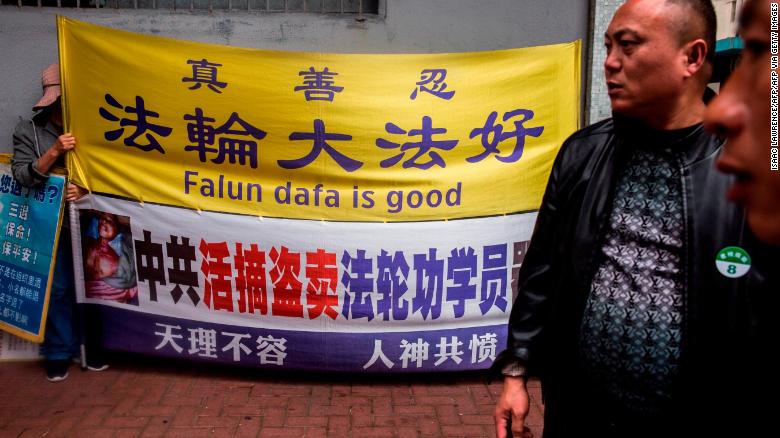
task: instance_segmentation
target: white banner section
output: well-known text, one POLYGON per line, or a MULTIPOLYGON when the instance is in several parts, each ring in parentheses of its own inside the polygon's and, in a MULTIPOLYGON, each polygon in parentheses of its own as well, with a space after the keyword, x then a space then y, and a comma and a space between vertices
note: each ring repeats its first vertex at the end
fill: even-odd
POLYGON ((430 364, 406 361, 403 367, 421 370, 486 368, 495 356, 495 344, 503 345, 513 294, 513 282, 530 240, 536 213, 447 221, 398 223, 334 222, 264 218, 185 209, 90 195, 76 203, 71 212, 79 301, 99 306, 106 315, 105 346, 132 351, 254 365, 267 365, 240 342, 260 346, 260 338, 278 340, 284 335, 285 366, 296 368, 315 367, 318 355, 321 369, 351 370, 367 363, 338 355, 375 357, 378 343, 399 351, 390 361, 400 360, 408 345, 418 341, 434 350, 437 342, 446 338, 448 349, 470 356, 468 345, 492 344, 492 351, 481 350, 481 360, 437 364, 432 351, 430 364), (308 351, 310 357, 296 361, 290 356, 293 351, 308 351), (367 352, 354 350, 364 344, 367 352), (292 338, 301 339, 295 347, 292 338))

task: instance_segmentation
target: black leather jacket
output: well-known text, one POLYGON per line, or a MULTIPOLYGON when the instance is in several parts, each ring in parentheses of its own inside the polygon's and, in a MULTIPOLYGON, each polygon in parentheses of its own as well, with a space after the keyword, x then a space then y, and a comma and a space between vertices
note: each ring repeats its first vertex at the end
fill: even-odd
MULTIPOLYGON (((519 274, 518 293, 510 317, 507 349, 494 362, 493 371, 498 372, 506 360, 517 359, 524 363, 531 374, 541 378, 546 405, 546 423, 566 420, 566 411, 577 406, 566 406, 579 387, 581 376, 577 368, 579 331, 592 277, 598 266, 597 256, 611 209, 614 189, 619 172, 631 149, 642 143, 657 144, 659 134, 627 122, 609 119, 576 132, 563 145, 554 163, 530 245, 519 274)), ((777 312, 779 252, 756 241, 747 228, 742 208, 726 201, 725 195, 731 179, 713 167, 723 142, 699 128, 685 138, 685 143, 692 142, 680 163, 684 199, 685 229, 683 268, 685 277, 683 336, 678 378, 675 383, 675 396, 681 416, 693 425, 698 422, 692 410, 705 414, 706 404, 721 400, 718 387, 741 373, 750 372, 748 385, 757 385, 768 368, 758 369, 756 361, 767 360, 769 350, 777 346, 777 325, 769 326, 770 313, 777 312), (752 257, 752 268, 741 278, 732 279, 720 274, 715 263, 717 253, 727 246, 740 246, 752 257)), ((751 395, 750 391, 738 391, 729 396, 751 395)))

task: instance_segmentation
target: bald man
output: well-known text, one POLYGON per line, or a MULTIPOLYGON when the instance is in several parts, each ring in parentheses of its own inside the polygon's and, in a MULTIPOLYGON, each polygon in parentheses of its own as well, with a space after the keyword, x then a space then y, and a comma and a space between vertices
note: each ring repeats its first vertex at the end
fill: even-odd
POLYGON ((528 253, 519 273, 518 294, 509 320, 507 349, 495 360, 494 371, 504 374, 503 390, 494 412, 497 437, 530 435, 524 423, 530 406, 525 384, 529 374, 541 377, 545 406, 544 437, 638 437, 702 436, 707 430, 730 431, 728 416, 737 392, 730 375, 744 369, 741 362, 756 339, 750 327, 761 314, 759 298, 779 288, 776 281, 770 281, 770 260, 780 260, 747 231, 740 207, 724 202, 718 194, 729 184, 729 178, 717 172, 714 163, 723 142, 702 128, 705 89, 712 72, 716 19, 710 0, 629 0, 617 10, 603 38, 608 53, 603 67, 614 117, 577 131, 563 144, 553 166, 528 253))

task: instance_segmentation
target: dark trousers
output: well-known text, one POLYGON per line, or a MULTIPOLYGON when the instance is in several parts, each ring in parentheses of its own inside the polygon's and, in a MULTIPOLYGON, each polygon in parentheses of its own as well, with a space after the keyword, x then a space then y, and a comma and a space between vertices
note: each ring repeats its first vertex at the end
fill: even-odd
POLYGON ((72 249, 69 230, 63 230, 60 235, 56 255, 56 259, 51 288, 44 341, 42 347, 42 353, 47 360, 69 360, 78 354, 79 348, 79 338, 75 321, 76 312, 72 249))

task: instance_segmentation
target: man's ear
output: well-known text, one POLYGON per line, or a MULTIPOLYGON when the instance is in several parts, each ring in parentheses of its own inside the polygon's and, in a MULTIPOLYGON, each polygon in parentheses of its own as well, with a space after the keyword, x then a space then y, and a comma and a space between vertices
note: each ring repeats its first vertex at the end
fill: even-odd
POLYGON ((686 60, 685 65, 687 73, 686 76, 689 77, 695 76, 703 67, 706 62, 707 54, 710 49, 707 44, 703 39, 696 39, 686 44, 685 49, 686 60))

